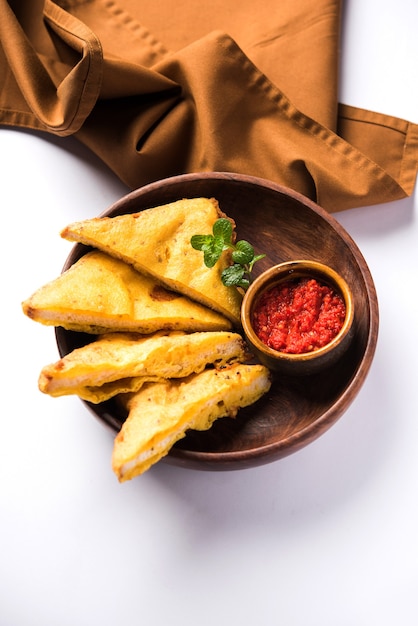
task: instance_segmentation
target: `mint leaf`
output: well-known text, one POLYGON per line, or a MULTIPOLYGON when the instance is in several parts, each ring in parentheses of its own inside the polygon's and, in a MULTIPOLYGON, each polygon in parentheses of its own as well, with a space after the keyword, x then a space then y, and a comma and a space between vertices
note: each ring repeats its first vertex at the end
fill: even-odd
POLYGON ((230 244, 232 241, 233 227, 231 221, 225 218, 220 218, 213 224, 213 234, 217 239, 217 237, 222 238, 225 244, 230 244))
POLYGON ((204 262, 207 268, 212 268, 217 263, 223 251, 229 249, 233 250, 231 254, 233 265, 224 269, 221 275, 222 283, 226 286, 235 286, 245 289, 249 286, 251 279, 251 272, 255 262, 267 256, 263 254, 255 256, 253 246, 248 242, 244 240, 238 241, 235 245, 232 241, 233 237, 233 226, 230 220, 226 218, 219 218, 214 224, 212 229, 213 235, 196 235, 192 236, 190 241, 193 248, 204 252, 204 262))
POLYGON ((224 242, 222 238, 218 237, 212 237, 210 243, 202 247, 202 251, 204 252, 204 264, 209 268, 215 267, 214 266, 219 259, 224 248, 224 242))
POLYGON ((224 285, 229 286, 238 285, 241 281, 244 275, 245 271, 243 267, 239 264, 235 264, 224 269, 221 275, 222 277, 222 281, 224 285))
POLYGON ((235 249, 232 253, 232 258, 234 262, 244 265, 251 263, 254 257, 254 250, 253 246, 246 241, 242 240, 236 243, 235 249))
POLYGON ((190 241, 193 248, 197 250, 203 250, 205 246, 210 246, 214 237, 211 235, 193 235, 190 241))
POLYGON ((219 255, 215 252, 214 252, 212 248, 210 248, 204 250, 204 262, 206 267, 210 268, 214 267, 219 258, 219 255))
POLYGON ((266 257, 266 254, 259 254, 261 255, 256 255, 252 260, 249 265, 249 272, 251 272, 255 263, 260 260, 266 257))

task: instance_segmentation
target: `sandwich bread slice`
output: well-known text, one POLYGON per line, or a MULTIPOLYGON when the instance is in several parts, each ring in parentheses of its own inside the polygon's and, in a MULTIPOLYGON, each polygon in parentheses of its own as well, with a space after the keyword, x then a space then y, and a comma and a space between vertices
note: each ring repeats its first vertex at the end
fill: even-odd
POLYGON ((88 253, 57 278, 39 289, 29 298, 22 303, 23 312, 32 319, 46 325, 60 326, 68 330, 97 334, 108 332, 122 331, 149 334, 159 330, 208 331, 229 330, 232 326, 231 322, 224 316, 180 294, 169 291, 151 278, 140 274, 129 264, 96 250, 88 253))
POLYGON ((190 241, 192 236, 198 234, 210 234, 214 223, 220 217, 227 217, 221 212, 216 200, 205 198, 194 198, 181 200, 135 213, 112 217, 98 217, 71 224, 62 230, 61 236, 67 240, 90 245, 131 265, 138 271, 152 276, 171 290, 176 291, 224 315, 235 324, 240 324, 240 311, 242 296, 236 288, 223 285, 220 274, 230 263, 230 252, 225 250, 213 268, 208 268, 204 265, 202 252, 192 248, 190 241))
POLYGON ((128 410, 128 416, 115 440, 112 457, 112 468, 120 482, 126 481, 142 473, 167 454, 176 441, 184 437, 188 429, 201 430, 208 430, 216 419, 228 416, 235 417, 239 409, 254 403, 269 390, 271 384, 269 371, 264 365, 236 364, 222 370, 208 369, 184 379, 173 380, 145 385, 138 393, 121 396, 128 410))
POLYGON ((46 366, 42 369, 38 383, 41 391, 54 397, 73 394, 93 403, 105 401, 117 394, 138 391, 146 382, 185 377, 200 372, 209 365, 221 368, 233 362, 246 360, 246 350, 244 342, 239 334, 225 331, 218 332, 198 332, 189 334, 177 332, 165 333, 161 332, 146 336, 127 333, 111 333, 100 337, 95 341, 73 351, 55 363, 46 366))

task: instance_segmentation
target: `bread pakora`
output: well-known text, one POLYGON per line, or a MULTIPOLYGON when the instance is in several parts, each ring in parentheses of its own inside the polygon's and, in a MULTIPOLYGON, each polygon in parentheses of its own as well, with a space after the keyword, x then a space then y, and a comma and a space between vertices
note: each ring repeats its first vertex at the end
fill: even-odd
POLYGON ((138 391, 146 382, 184 377, 200 372, 209 364, 221 368, 229 363, 245 360, 247 355, 245 345, 241 336, 235 332, 219 332, 201 332, 188 334, 175 332, 165 334, 161 332, 148 336, 125 333, 108 334, 80 348, 76 349, 55 363, 46 366, 42 369, 38 383, 41 391, 55 397, 72 394, 94 403, 102 402, 120 393, 138 391))
POLYGON ((227 217, 221 212, 216 199, 196 198, 186 199, 134 213, 113 217, 100 217, 73 223, 62 230, 61 236, 70 241, 78 242, 95 247, 130 264, 137 270, 152 276, 163 283, 167 288, 178 292, 224 315, 235 324, 239 324, 242 295, 236 288, 223 285, 220 274, 230 263, 230 251, 224 251, 215 266, 209 269, 204 264, 201 252, 192 248, 190 241, 193 235, 211 233, 213 225, 219 217, 227 217))
POLYGON ((128 480, 144 472, 169 452, 174 443, 185 436, 187 429, 208 430, 216 419, 228 416, 234 418, 240 408, 254 403, 269 390, 271 384, 269 370, 263 365, 237 364, 223 370, 209 369, 184 379, 170 380, 164 382, 147 384, 137 393, 124 396, 129 415, 115 439, 112 457, 112 467, 120 482, 128 480))
POLYGON ((130 265, 104 253, 96 250, 88 253, 57 278, 39 289, 22 304, 23 312, 32 319, 47 325, 61 326, 66 329, 96 334, 113 331, 130 331, 148 334, 161 330, 208 331, 229 330, 232 326, 231 322, 224 316, 184 296, 167 290, 153 279, 138 272, 130 265))

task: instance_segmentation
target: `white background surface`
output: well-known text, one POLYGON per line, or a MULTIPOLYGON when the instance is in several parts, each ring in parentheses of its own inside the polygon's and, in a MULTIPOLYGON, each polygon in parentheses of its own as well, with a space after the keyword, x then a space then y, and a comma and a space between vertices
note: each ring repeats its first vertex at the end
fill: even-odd
MULTIPOLYGON (((418 313, 412 297, 417 288, 418 197, 335 215, 359 245, 373 274, 380 302, 380 336, 375 358, 364 388, 339 422, 316 442, 291 457, 263 467, 236 472, 210 473, 175 468, 161 463, 140 478, 120 486, 110 469, 112 435, 74 398, 51 399, 37 391, 37 377, 42 366, 58 358, 53 331, 23 317, 19 303, 43 283, 57 276, 72 245, 57 235, 68 222, 97 215, 128 190, 73 140, 57 141, 21 131, 0 128, 1 276, 1 351, 3 400, 0 437, 0 626, 115 626, 121 624, 223 625, 344 626, 412 626, 418 624, 418 426, 417 373, 418 313)), ((341 102, 403 117, 418 124, 418 3, 414 0, 347 0, 345 11, 342 57, 341 102)))

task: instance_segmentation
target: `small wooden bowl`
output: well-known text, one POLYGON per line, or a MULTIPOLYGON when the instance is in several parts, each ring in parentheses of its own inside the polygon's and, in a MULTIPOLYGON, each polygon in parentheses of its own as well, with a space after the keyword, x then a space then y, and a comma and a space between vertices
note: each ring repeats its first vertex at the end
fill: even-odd
POLYGON ((279 373, 293 376, 309 375, 334 365, 345 353, 353 336, 354 304, 351 291, 346 282, 337 272, 328 266, 316 261, 302 260, 295 260, 276 265, 259 275, 247 290, 242 303, 241 316, 243 329, 248 343, 252 351, 264 365, 279 373), (320 284, 325 284, 331 287, 343 298, 346 311, 344 322, 341 329, 335 337, 324 346, 309 352, 295 353, 281 352, 270 347, 260 340, 253 327, 253 313, 262 295, 270 289, 286 281, 307 277, 317 279, 320 284))
MULTIPOLYGON (((254 265, 256 275, 279 263, 296 259, 310 259, 331 266, 349 285, 355 304, 352 339, 347 350, 335 366, 326 371, 304 376, 279 375, 275 377, 270 392, 252 406, 241 410, 236 419, 224 418, 217 420, 210 430, 205 432, 190 431, 184 439, 175 444, 164 462, 191 468, 207 470, 230 470, 256 466, 275 461, 300 449, 319 437, 341 417, 360 391, 371 365, 377 341, 379 320, 377 299, 373 280, 364 258, 355 243, 335 218, 309 199, 294 191, 268 181, 249 176, 229 173, 199 173, 182 175, 156 182, 135 190, 112 205, 103 215, 113 216, 135 212, 184 198, 213 197, 219 201, 221 209, 235 221, 238 238, 247 240, 253 244, 256 254, 266 253, 266 257, 254 265)), ((111 400, 98 405, 86 404, 92 413, 116 433, 126 417, 117 402, 111 400)), ((92 339, 81 334, 56 328, 58 348, 61 356, 92 339)), ((65 270, 90 249, 76 243, 64 266, 65 270)))

